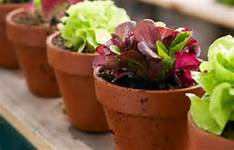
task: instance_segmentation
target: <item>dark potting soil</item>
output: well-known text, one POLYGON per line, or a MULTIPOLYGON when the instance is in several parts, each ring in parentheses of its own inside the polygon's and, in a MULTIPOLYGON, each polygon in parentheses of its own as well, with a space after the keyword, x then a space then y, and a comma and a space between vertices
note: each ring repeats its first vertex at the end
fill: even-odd
POLYGON ((13 19, 16 23, 27 25, 37 26, 42 25, 47 25, 47 22, 44 20, 42 18, 38 13, 33 14, 29 13, 19 13, 21 14, 17 14, 13 19))
POLYGON ((229 139, 234 140, 234 121, 230 121, 227 125, 222 135, 224 137, 229 139))
POLYGON ((60 36, 56 36, 53 40, 52 43, 57 46, 61 48, 62 49, 68 50, 66 49, 68 48, 66 48, 64 43, 65 43, 64 39, 60 36))
POLYGON ((57 36, 53 39, 52 43, 53 41, 53 44, 61 48, 62 49, 73 52, 77 52, 77 50, 73 48, 74 47, 69 48, 65 46, 65 41, 61 36, 57 36))
POLYGON ((124 77, 114 82, 113 83, 113 78, 111 74, 109 72, 101 71, 100 71, 98 75, 98 76, 102 78, 108 82, 112 83, 123 87, 136 89, 151 90, 171 90, 180 88, 174 81, 173 79, 169 79, 166 81, 162 81, 161 83, 157 82, 152 82, 141 79, 134 78, 130 78, 127 76, 124 77))

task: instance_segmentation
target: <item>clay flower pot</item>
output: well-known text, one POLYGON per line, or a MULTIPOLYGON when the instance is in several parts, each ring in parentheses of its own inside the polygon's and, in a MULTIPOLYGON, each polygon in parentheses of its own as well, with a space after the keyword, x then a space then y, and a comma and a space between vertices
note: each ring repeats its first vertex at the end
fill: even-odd
POLYGON ((9 12, 13 10, 21 7, 25 5, 23 4, 0 4, 0 67, 1 67, 9 69, 16 69, 18 68, 18 64, 17 59, 15 53, 11 44, 8 40, 6 32, 6 24, 5 20, 6 16, 9 12))
POLYGON ((26 13, 24 9, 19 9, 14 11, 13 11, 7 15, 7 33, 10 41, 12 42, 15 49, 20 66, 24 74, 25 74, 27 83, 32 93, 38 96, 45 97, 56 97, 60 95, 53 69, 49 65, 47 61, 46 48, 46 39, 49 32, 48 27, 44 26, 34 26, 21 24, 14 22, 13 18, 19 15, 26 13))
POLYGON ((232 140, 226 139, 222 137, 211 134, 197 127, 192 120, 192 118, 190 114, 188 115, 189 121, 189 129, 190 139, 191 143, 190 148, 189 150, 233 150, 234 148, 234 141, 232 140))
POLYGON ((98 69, 95 69, 94 74, 96 93, 98 101, 104 106, 104 108, 110 128, 113 132, 115 139, 117 150, 165 150, 187 150, 188 138, 187 117, 187 113, 189 109, 189 101, 185 94, 186 93, 195 93, 199 95, 204 92, 201 88, 196 86, 194 87, 182 89, 165 91, 152 91, 131 89, 112 84, 97 76, 98 69))
POLYGON ((71 52, 68 50, 62 49, 57 46, 53 43, 55 37, 59 36, 59 33, 55 33, 48 38, 47 42, 49 63, 52 65, 55 70, 56 75, 60 88, 62 94, 64 99, 65 107, 71 122, 74 126, 84 131, 91 132, 103 132, 108 131, 108 127, 106 121, 102 106, 97 102, 94 89, 94 83, 92 73, 92 64, 93 58, 97 55, 93 54, 82 54, 71 52))

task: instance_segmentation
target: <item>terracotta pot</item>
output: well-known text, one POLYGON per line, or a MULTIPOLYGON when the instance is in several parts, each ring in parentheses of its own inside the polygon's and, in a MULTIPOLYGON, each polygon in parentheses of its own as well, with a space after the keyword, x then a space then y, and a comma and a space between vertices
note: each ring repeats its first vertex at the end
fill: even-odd
POLYGON ((53 44, 53 39, 59 35, 59 33, 55 33, 47 39, 48 55, 49 63, 54 67, 60 88, 64 99, 66 110, 70 119, 71 123, 76 127, 84 131, 91 132, 103 132, 108 131, 108 127, 106 121, 102 106, 97 102, 94 89, 94 83, 92 75, 92 64, 93 58, 97 55, 93 54, 81 54, 62 49, 53 44))
POLYGON ((107 116, 108 123, 114 135, 117 150, 187 150, 188 143, 187 112, 189 108, 189 101, 185 94, 186 93, 194 93, 201 95, 204 91, 199 87, 194 87, 175 90, 155 91, 139 90, 122 87, 110 83, 97 76, 97 68, 94 72, 95 85, 96 89, 96 93, 98 100, 104 107, 105 112, 107 116))
POLYGON ((192 118, 190 114, 189 115, 189 131, 191 143, 190 148, 189 150, 234 150, 234 141, 232 140, 226 139, 222 137, 211 134, 197 127, 192 120, 192 118))
POLYGON ((5 20, 6 16, 9 12, 13 10, 24 6, 24 4, 0 4, 0 67, 1 67, 9 69, 17 69, 18 67, 18 63, 16 58, 15 51, 14 51, 12 46, 11 43, 9 43, 6 32, 6 24, 5 20))
POLYGON ((43 97, 56 97, 60 95, 53 69, 49 65, 47 61, 46 48, 46 39, 49 32, 48 27, 44 26, 33 26, 16 23, 13 18, 20 14, 26 13, 25 9, 20 9, 13 11, 7 15, 7 32, 9 39, 13 44, 16 51, 17 56, 21 68, 26 77, 26 80, 30 90, 35 95, 43 97))

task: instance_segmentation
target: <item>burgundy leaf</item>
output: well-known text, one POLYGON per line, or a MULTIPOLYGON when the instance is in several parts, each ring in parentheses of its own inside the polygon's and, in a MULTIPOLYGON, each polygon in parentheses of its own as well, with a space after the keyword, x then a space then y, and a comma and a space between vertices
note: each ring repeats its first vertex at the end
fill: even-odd
POLYGON ((130 21, 123 23, 116 27, 115 34, 116 34, 123 40, 129 36, 129 34, 131 34, 136 26, 136 22, 132 21, 130 21))
POLYGON ((137 75, 136 76, 140 77, 141 78, 145 78, 147 75, 147 64, 145 56, 143 55, 139 52, 135 50, 128 50, 130 51, 122 52, 119 57, 120 61, 122 67, 127 69, 128 71, 133 72, 137 75))
POLYGON ((29 1, 24 7, 27 11, 32 12, 36 9, 35 8, 33 2, 34 1, 29 1))
POLYGON ((194 54, 192 54, 185 52, 180 52, 176 54, 175 71, 175 77, 177 81, 177 83, 183 87, 186 87, 191 86, 195 84, 194 80, 193 80, 191 75, 191 71, 199 71, 199 67, 201 62, 196 57, 194 54))
POLYGON ((170 29, 171 28, 164 28, 160 27, 156 29, 159 30, 161 38, 160 37, 160 41, 162 41, 164 45, 168 47, 170 46, 172 42, 179 33, 178 31, 170 29))
POLYGON ((199 69, 200 63, 201 63, 195 55, 189 53, 183 52, 179 52, 175 54, 177 55, 176 56, 175 69, 187 69, 194 70, 194 71, 199 69))
POLYGON ((110 53, 110 49, 105 45, 101 45, 96 48, 96 52, 100 55, 109 55, 110 53))
POLYGON ((109 47, 112 45, 114 45, 118 47, 121 47, 122 43, 122 40, 120 38, 116 37, 114 38, 110 39, 112 40, 107 41, 106 46, 109 47))
POLYGON ((197 40, 193 38, 191 38, 188 42, 183 50, 184 51, 188 52, 189 53, 193 54, 197 56, 199 56, 201 51, 200 47, 197 40))
POLYGON ((116 56, 108 55, 110 56, 101 55, 97 57, 96 57, 93 62, 93 66, 94 68, 100 66, 105 69, 113 69, 118 68, 120 64, 119 63, 118 58, 116 56))
POLYGON ((160 32, 159 32, 154 28, 156 27, 154 22, 152 20, 146 19, 137 24, 136 29, 135 27, 134 33, 136 40, 139 42, 143 41, 147 43, 148 47, 150 47, 152 49, 156 48, 155 47, 156 41, 160 39, 160 32))
POLYGON ((152 49, 148 47, 147 43, 143 41, 139 42, 137 46, 138 46, 138 50, 143 54, 149 57, 156 59, 160 59, 160 58, 152 49))
POLYGON ((161 59, 151 59, 147 62, 149 62, 148 66, 149 64, 148 72, 148 76, 151 81, 157 81, 161 80, 161 77, 160 77, 162 69, 163 69, 163 63, 161 59))
POLYGON ((44 11, 46 12, 50 11, 56 7, 56 5, 61 4, 67 2, 64 0, 42 0, 42 6, 44 11))
POLYGON ((191 70, 183 70, 177 69, 175 72, 176 79, 178 84, 182 87, 186 87, 193 86, 195 83, 196 82, 192 79, 191 70))

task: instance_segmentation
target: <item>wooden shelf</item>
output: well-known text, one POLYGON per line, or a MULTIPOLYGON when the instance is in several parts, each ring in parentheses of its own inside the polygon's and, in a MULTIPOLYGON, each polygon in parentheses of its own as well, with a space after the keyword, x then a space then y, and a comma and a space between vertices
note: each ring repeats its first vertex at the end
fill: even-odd
POLYGON ((143 2, 160 6, 165 8, 177 10, 177 11, 190 15, 203 19, 207 21, 215 23, 229 28, 234 29, 234 7, 232 7, 217 3, 215 0, 137 0, 143 2))
POLYGON ((25 84, 24 78, 20 71, 14 71, 0 70, 0 116, 2 116, 10 123, 23 135, 34 145, 40 150, 50 150, 54 149, 59 150, 113 150, 114 148, 111 134, 89 134, 81 132, 73 128, 69 123, 66 115, 62 112, 63 104, 61 98, 55 99, 46 99, 38 98, 32 95, 28 90, 25 84))

